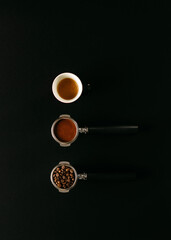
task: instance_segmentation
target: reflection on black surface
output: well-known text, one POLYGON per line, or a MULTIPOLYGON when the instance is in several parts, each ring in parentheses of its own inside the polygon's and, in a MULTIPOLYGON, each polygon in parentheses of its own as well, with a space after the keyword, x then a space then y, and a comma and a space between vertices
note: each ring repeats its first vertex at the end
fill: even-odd
POLYGON ((87 181, 92 182, 90 183, 103 182, 109 182, 107 183, 114 182, 122 182, 137 181, 145 179, 149 179, 152 177, 153 173, 151 169, 149 168, 141 167, 141 168, 130 166, 112 166, 108 165, 110 166, 92 166, 94 167, 88 166, 84 166, 84 170, 79 168, 77 168, 77 172, 85 172, 88 174, 87 181))

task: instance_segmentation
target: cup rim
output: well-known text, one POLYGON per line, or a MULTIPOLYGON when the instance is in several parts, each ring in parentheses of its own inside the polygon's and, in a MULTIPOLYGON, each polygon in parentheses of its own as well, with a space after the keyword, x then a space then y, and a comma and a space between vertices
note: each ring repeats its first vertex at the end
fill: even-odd
POLYGON ((70 72, 65 72, 63 73, 62 73, 56 76, 54 80, 53 79, 52 87, 52 91, 55 98, 59 101, 63 103, 71 103, 76 101, 81 95, 83 90, 83 86, 81 81, 79 77, 76 75, 70 72), (61 97, 60 96, 57 90, 57 86, 62 79, 67 78, 65 77, 70 78, 72 78, 77 84, 79 89, 77 95, 73 98, 68 100, 61 97))

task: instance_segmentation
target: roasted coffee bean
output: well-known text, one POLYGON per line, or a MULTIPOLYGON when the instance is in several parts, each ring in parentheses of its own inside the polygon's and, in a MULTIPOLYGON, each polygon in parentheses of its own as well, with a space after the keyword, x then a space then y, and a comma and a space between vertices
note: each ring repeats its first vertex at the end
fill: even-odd
POLYGON ((60 188, 66 189, 67 188, 71 187, 73 184, 75 180, 75 177, 73 169, 69 168, 71 167, 65 167, 67 166, 63 165, 58 167, 54 170, 53 175, 52 173, 54 183, 60 188))

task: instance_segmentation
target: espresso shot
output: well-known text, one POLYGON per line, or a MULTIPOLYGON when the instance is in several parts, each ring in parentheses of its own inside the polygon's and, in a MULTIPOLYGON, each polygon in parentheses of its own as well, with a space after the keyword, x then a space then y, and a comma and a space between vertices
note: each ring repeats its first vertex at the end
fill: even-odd
POLYGON ((52 90, 53 94, 57 100, 63 103, 71 103, 76 101, 81 95, 83 90, 83 86, 81 81, 75 74, 66 72, 67 73, 62 73, 57 76, 54 80, 52 84, 52 90))
POLYGON ((78 85, 73 79, 69 78, 64 78, 66 79, 61 80, 58 85, 57 88, 57 90, 61 98, 68 100, 70 100, 74 98, 75 98, 78 93, 78 85))

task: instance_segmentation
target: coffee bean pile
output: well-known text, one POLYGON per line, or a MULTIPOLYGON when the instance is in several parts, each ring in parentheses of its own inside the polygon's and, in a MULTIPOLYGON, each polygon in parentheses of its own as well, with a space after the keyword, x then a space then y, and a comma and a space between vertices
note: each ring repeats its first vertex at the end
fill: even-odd
POLYGON ((75 175, 73 169, 67 166, 63 165, 62 165, 58 167, 53 171, 53 180, 54 182, 58 187, 63 189, 70 188, 73 184, 75 180, 75 175))

